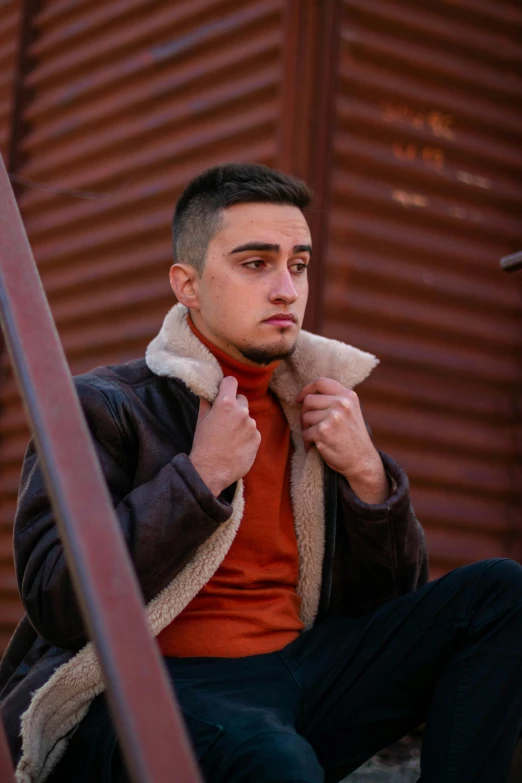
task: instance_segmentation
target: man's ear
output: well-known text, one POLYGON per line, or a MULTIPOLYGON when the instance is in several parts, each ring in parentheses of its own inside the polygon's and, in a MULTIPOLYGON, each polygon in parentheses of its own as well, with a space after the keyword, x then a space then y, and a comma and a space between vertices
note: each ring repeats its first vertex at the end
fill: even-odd
POLYGON ((171 266, 169 275, 171 287, 178 301, 190 309, 199 308, 199 290, 198 286, 199 280, 199 276, 197 270, 190 265, 177 263, 171 266))

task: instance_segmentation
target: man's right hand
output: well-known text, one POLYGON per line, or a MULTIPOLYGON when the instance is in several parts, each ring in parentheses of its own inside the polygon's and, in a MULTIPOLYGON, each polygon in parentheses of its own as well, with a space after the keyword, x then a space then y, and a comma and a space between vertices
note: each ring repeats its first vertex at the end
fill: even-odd
POLYGON ((232 376, 226 376, 220 383, 218 394, 212 406, 204 398, 200 398, 200 405, 192 449, 189 456, 192 463, 205 483, 216 497, 226 488, 247 474, 254 462, 261 439, 254 420, 249 415, 247 398, 243 395, 237 395, 238 381, 232 376))

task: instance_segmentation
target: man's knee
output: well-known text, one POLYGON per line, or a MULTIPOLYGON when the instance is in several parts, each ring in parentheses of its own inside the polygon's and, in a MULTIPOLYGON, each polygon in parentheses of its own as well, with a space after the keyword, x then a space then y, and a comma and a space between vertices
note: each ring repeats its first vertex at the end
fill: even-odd
POLYGON ((508 634, 519 636, 518 630, 522 631, 522 566, 515 561, 508 558, 482 561, 482 571, 477 580, 468 607, 468 615, 472 622, 472 627, 477 629, 492 621, 502 621, 504 629, 508 634))
POLYGON ((511 592, 515 600, 519 599, 522 605, 522 566, 514 560, 506 558, 498 558, 489 560, 483 561, 484 571, 481 582, 485 588, 494 589, 500 592, 511 592))
POLYGON ((505 558, 492 558, 478 561, 456 569, 448 574, 447 577, 454 577, 461 582, 473 585, 477 588, 490 588, 494 585, 513 590, 522 597, 522 566, 513 559, 505 558))

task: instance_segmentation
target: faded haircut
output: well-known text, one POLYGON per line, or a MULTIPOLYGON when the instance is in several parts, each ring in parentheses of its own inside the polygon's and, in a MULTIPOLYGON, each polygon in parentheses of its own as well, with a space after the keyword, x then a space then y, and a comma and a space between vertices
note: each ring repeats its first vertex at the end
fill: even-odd
POLYGON ((233 205, 241 203, 265 203, 295 206, 302 210, 310 204, 312 197, 312 192, 304 182, 294 177, 260 164, 245 164, 229 163, 205 170, 189 183, 178 200, 172 221, 174 262, 187 264, 193 266, 201 277, 204 268, 208 244, 219 229, 223 219, 223 210, 233 205))

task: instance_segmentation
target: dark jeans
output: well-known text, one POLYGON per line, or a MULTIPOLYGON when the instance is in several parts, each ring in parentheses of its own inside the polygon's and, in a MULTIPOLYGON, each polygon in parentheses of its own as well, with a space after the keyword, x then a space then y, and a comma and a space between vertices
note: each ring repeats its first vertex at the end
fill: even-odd
MULTIPOLYGON (((376 611, 357 618, 334 616, 309 630, 281 651, 237 659, 207 658, 165 659, 205 781, 216 783, 312 783, 339 779, 383 748, 426 721, 422 758, 422 783, 505 783, 522 725, 522 567, 509 559, 484 561, 460 568, 408 595, 389 602, 376 611)), ((125 783, 127 779, 103 696, 97 698, 71 741, 67 752, 51 779, 54 783, 125 783)))

